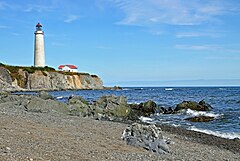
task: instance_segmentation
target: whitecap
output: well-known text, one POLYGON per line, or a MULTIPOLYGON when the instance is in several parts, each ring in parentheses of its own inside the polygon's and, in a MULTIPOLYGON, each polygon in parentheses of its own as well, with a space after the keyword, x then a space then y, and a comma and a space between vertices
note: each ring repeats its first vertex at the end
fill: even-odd
POLYGON ((139 119, 143 122, 148 123, 150 123, 154 120, 152 118, 146 117, 141 116, 139 119))
POLYGON ((203 116, 212 117, 216 118, 223 115, 224 114, 216 114, 212 112, 201 111, 197 111, 189 109, 187 109, 185 113, 188 115, 195 117, 196 116, 203 116))
POLYGON ((60 97, 56 97, 56 99, 63 99, 65 97, 62 96, 58 96, 60 97))
POLYGON ((180 127, 182 125, 178 124, 174 124, 173 122, 172 126, 175 127, 180 127))
POLYGON ((203 133, 216 136, 229 139, 233 139, 238 138, 240 139, 240 133, 228 132, 230 133, 224 132, 214 131, 205 129, 201 129, 194 127, 189 127, 188 130, 190 130, 203 133))

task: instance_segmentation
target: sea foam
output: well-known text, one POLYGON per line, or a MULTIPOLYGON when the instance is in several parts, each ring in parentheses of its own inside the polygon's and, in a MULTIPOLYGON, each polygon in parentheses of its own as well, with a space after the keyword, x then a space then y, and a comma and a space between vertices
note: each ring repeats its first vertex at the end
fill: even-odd
POLYGON ((216 114, 212 112, 198 111, 193 110, 189 109, 186 110, 186 115, 189 115, 193 117, 198 116, 203 116, 212 117, 216 118, 221 116, 224 114, 216 114))
POLYGON ((240 133, 228 132, 230 133, 215 131, 209 130, 197 128, 195 127, 189 127, 188 130, 190 130, 203 133, 216 136, 229 139, 233 139, 237 138, 240 139, 240 133))

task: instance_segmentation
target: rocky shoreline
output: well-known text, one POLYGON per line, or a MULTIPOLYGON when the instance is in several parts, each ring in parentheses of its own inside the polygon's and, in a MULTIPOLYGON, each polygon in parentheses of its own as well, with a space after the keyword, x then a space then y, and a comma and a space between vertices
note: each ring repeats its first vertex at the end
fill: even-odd
POLYGON ((38 96, 26 95, 16 95, 2 92, 0 96, 0 115, 1 119, 0 126, 0 160, 240 160, 240 152, 239 139, 230 140, 179 128, 160 125, 163 137, 166 141, 169 148, 169 153, 161 154, 145 150, 144 148, 127 145, 121 138, 124 130, 130 125, 135 122, 139 122, 138 117, 142 115, 150 115, 155 106, 153 102, 148 101, 138 106, 136 105, 127 106, 126 98, 122 97, 104 96, 92 104, 77 96, 70 97, 67 103, 61 103, 56 101, 49 95, 45 92, 41 92, 38 96))

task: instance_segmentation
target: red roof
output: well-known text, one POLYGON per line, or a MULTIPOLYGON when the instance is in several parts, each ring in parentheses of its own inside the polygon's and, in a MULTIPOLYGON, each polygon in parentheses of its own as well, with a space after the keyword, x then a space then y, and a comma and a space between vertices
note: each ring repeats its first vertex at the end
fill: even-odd
POLYGON ((61 65, 57 68, 60 69, 61 69, 65 67, 66 66, 70 68, 71 69, 77 69, 77 67, 73 65, 61 65))

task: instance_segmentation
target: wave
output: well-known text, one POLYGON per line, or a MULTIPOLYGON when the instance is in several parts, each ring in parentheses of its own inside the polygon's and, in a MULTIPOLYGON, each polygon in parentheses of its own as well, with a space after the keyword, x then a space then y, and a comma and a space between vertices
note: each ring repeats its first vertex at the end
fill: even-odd
POLYGON ((187 115, 191 115, 192 117, 201 116, 213 117, 216 118, 221 116, 224 114, 216 114, 212 112, 198 111, 193 110, 189 109, 187 109, 185 113, 187 115))
POLYGON ((142 115, 139 119, 143 122, 148 123, 152 123, 153 121, 153 119, 148 117, 144 117, 142 115))
POLYGON ((63 96, 59 96, 55 98, 57 99, 60 100, 58 99, 63 99, 65 97, 63 96))
POLYGON ((121 89, 124 91, 132 90, 134 89, 126 88, 121 89))
POLYGON ((240 139, 240 133, 238 133, 230 132, 232 133, 228 132, 230 133, 215 131, 210 130, 195 128, 197 127, 189 127, 188 130, 190 130, 203 133, 216 136, 229 139, 233 139, 237 138, 240 139))

